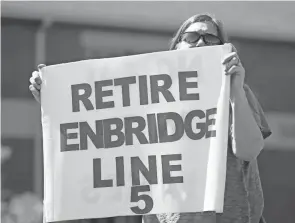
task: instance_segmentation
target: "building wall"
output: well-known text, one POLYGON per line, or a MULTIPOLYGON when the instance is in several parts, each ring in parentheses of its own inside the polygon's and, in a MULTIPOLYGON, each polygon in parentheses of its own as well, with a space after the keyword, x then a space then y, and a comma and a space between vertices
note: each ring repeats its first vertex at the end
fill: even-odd
MULTIPOLYGON (((16 192, 31 190, 42 196, 42 160, 40 128, 40 108, 33 100, 28 88, 31 73, 36 67, 36 33, 39 23, 38 21, 25 21, 5 18, 1 20, 2 26, 1 50, 2 58, 2 84, 1 88, 2 106, 1 121, 2 133, 2 144, 10 146, 16 150, 15 155, 3 170, 7 174, 11 176, 3 186, 10 187, 16 192), (25 166, 25 162, 32 163, 25 169, 19 171, 19 163, 25 166), (19 174, 26 175, 20 179, 19 174)), ((46 43, 46 59, 44 63, 48 65, 92 58, 111 57, 164 50, 168 50, 168 43, 172 33, 163 34, 141 32, 134 30, 117 30, 110 28, 89 27, 76 25, 56 24, 48 29, 46 43)), ((233 36, 232 41, 237 47, 241 58, 246 69, 247 81, 259 99, 265 112, 279 112, 295 114, 295 105, 294 101, 295 91, 295 77, 294 73, 295 43, 276 42, 242 38, 233 36)), ((265 196, 265 215, 268 223, 277 223, 284 219, 285 223, 295 223, 295 176, 291 170, 295 170, 295 144, 286 150, 278 145, 274 147, 267 146, 259 157, 259 163, 265 196)))

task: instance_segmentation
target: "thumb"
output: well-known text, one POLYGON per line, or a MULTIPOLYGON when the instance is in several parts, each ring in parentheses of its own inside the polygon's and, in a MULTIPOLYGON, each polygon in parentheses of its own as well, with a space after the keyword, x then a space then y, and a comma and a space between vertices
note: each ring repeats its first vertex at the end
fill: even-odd
POLYGON ((229 48, 230 48, 231 53, 232 52, 236 52, 237 53, 238 52, 235 46, 231 43, 226 43, 223 45, 225 45, 229 48))
POLYGON ((39 64, 38 67, 39 72, 42 68, 46 67, 46 65, 44 64, 39 64))
POLYGON ((234 45, 232 44, 231 43, 232 48, 232 52, 236 52, 237 54, 238 51, 234 45))

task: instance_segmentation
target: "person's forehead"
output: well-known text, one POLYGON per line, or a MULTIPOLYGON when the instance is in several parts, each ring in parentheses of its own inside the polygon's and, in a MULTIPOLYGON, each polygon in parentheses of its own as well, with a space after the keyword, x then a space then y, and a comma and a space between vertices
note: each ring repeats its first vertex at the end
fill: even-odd
POLYGON ((217 30, 215 25, 211 22, 197 22, 192 24, 184 31, 187 32, 200 32, 200 31, 202 32, 209 33, 217 35, 217 30))

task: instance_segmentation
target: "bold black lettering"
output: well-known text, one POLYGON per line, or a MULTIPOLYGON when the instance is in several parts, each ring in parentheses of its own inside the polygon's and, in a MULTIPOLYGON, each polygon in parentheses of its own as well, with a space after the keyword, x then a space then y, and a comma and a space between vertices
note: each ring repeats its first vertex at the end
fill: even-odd
POLYGON ((125 184, 125 180, 124 165, 124 161, 123 156, 119 156, 121 157, 116 157, 116 176, 117 186, 124 186, 125 184))
POLYGON ((78 128, 78 122, 74 122, 76 123, 70 123, 60 124, 60 146, 61 152, 68 151, 72 151, 79 150, 79 144, 72 144, 68 145, 67 142, 68 139, 75 139, 79 136, 78 135, 77 133, 67 133, 67 130, 70 129, 74 129, 78 128))
POLYGON ((122 133, 123 125, 123 121, 119 118, 112 118, 114 119, 109 119, 103 120, 104 130, 104 144, 105 148, 109 148, 118 147, 124 144, 125 138, 123 131, 122 133), (117 139, 112 141, 112 136, 117 136, 117 139), (111 129, 111 125, 115 125, 116 126, 115 129, 111 129))
POLYGON ((131 207, 130 208, 132 212, 139 215, 148 214, 153 208, 154 204, 153 200, 151 196, 147 194, 150 190, 150 185, 144 185, 142 186, 135 186, 131 187, 131 202, 144 203, 144 208, 140 208, 139 206, 135 206, 131 207), (140 202, 141 201, 143 202, 140 202))
POLYGON ((197 122, 196 124, 196 128, 201 130, 197 133, 193 131, 192 122, 195 117, 197 117, 200 119, 206 118, 205 117, 205 113, 201 110, 194 110, 192 111, 191 111, 186 115, 184 123, 186 135, 191 139, 194 140, 198 140, 202 138, 203 138, 206 133, 206 123, 201 123, 197 122))
POLYGON ((122 87, 122 95, 123 107, 130 106, 130 90, 129 85, 132 84, 136 83, 136 77, 134 76, 130 76, 132 77, 126 77, 122 78, 114 79, 114 85, 117 86, 121 85, 122 87))
POLYGON ((189 100, 199 100, 199 95, 198 93, 194 93, 188 94, 187 92, 187 88, 198 88, 198 82, 187 82, 187 78, 197 77, 197 71, 189 71, 185 72, 180 72, 178 73, 179 81, 179 91, 180 101, 189 100))
POLYGON ((170 112, 166 113, 158 113, 157 116, 158 123, 159 141, 160 143, 171 142, 179 140, 183 136, 184 132, 184 126, 182 118, 178 113, 170 112), (173 134, 169 135, 168 136, 168 131, 167 120, 172 120, 174 123, 175 127, 175 131, 173 134))
POLYGON ((208 109, 206 112, 206 124, 207 128, 205 129, 207 129, 206 134, 206 138, 213 137, 217 136, 216 135, 216 130, 210 131, 209 128, 210 125, 214 126, 216 122, 215 116, 213 116, 215 117, 210 119, 209 115, 215 115, 217 112, 217 108, 211 108, 213 109, 208 109))
POLYGON ((102 88, 105 86, 112 86, 113 84, 113 80, 103 80, 101 81, 96 81, 95 84, 95 91, 96 105, 96 109, 114 108, 114 101, 103 102, 103 97, 110 96, 114 95, 112 90, 105 90, 104 92, 102 88))
POLYGON ((133 134, 135 135, 140 143, 141 144, 148 144, 148 141, 146 137, 142 131, 145 129, 146 125, 145 119, 144 118, 139 116, 134 116, 136 117, 128 117, 124 118, 125 127, 125 131, 126 145, 133 145, 133 134), (135 123, 138 125, 135 127, 133 127, 133 123, 135 123))
POLYGON ((82 84, 71 85, 72 101, 72 111, 75 112, 79 112, 80 110, 80 101, 82 102, 87 111, 90 110, 94 110, 94 107, 89 99, 90 96, 92 92, 92 89, 90 85, 86 83, 82 83, 82 84), (79 94, 80 90, 84 90, 84 92, 83 94, 79 94))
POLYGON ((139 91, 140 101, 140 105, 144 105, 148 104, 149 100, 148 99, 148 95, 147 80, 147 76, 145 75, 143 75, 138 77, 139 85, 139 91))
POLYGON ((158 143, 158 139, 157 124, 156 118, 155 114, 147 114, 148 131, 149 135, 149 142, 150 144, 154 143, 158 143))
POLYGON ((102 176, 101 171, 102 171, 101 164, 101 158, 98 158, 93 160, 93 172, 94 186, 92 187, 96 188, 109 187, 113 187, 113 181, 112 179, 102 180, 102 176))
POLYGON ((183 182, 183 176, 176 176, 172 177, 170 173, 173 171, 181 171, 181 169, 182 169, 180 164, 178 165, 172 165, 171 166, 170 161, 182 160, 182 155, 180 154, 172 154, 170 155, 163 155, 161 156, 162 162, 162 168, 163 180, 163 184, 184 183, 183 182))
POLYGON ((131 161, 132 181, 132 186, 140 185, 140 171, 142 174, 148 182, 150 184, 156 184, 158 183, 157 174, 157 169, 156 156, 154 155, 151 156, 148 156, 149 168, 149 169, 146 167, 140 159, 139 157, 131 157, 131 161))
POLYGON ((91 128, 87 122, 81 122, 79 123, 80 137, 80 150, 87 150, 88 148, 88 136, 89 138, 95 146, 97 148, 104 148, 103 141, 103 124, 102 120, 96 120, 96 131, 94 132, 91 128))
POLYGON ((162 74, 160 75, 156 75, 150 76, 151 95, 152 104, 153 103, 159 103, 159 92, 161 92, 167 102, 174 102, 175 100, 172 94, 168 89, 170 88, 172 84, 172 80, 170 76, 166 74, 162 74), (161 80, 164 82, 162 86, 159 86, 157 82, 161 80))

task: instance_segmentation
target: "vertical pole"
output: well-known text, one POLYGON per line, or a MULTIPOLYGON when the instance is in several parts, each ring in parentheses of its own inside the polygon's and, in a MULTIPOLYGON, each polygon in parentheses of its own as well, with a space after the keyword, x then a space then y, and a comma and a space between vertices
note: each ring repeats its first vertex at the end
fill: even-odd
MULTIPOLYGON (((39 109, 38 117, 36 117, 36 120, 39 116, 40 123, 39 121, 35 129, 36 130, 35 134, 34 153, 34 191, 41 199, 43 196, 43 162, 42 147, 43 149, 42 142, 42 138, 41 115, 41 109, 39 109)), ((35 44, 35 63, 36 69, 35 67, 36 71, 39 64, 46 64, 46 40, 48 28, 51 26, 52 22, 50 19, 44 19, 36 33, 35 44)))

